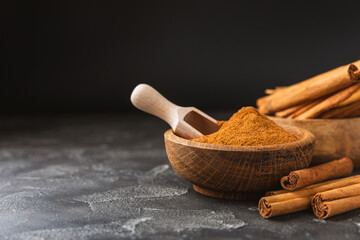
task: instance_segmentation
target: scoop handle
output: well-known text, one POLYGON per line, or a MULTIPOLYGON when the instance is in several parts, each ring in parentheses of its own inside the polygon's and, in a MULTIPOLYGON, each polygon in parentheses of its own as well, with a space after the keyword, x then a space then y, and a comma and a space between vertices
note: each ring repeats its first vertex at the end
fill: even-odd
POLYGON ((139 109, 143 111, 156 116, 162 119, 168 123, 172 128, 176 122, 177 112, 178 106, 174 104, 161 95, 159 92, 149 85, 145 84, 140 84, 136 86, 131 95, 131 101, 134 106, 139 109))

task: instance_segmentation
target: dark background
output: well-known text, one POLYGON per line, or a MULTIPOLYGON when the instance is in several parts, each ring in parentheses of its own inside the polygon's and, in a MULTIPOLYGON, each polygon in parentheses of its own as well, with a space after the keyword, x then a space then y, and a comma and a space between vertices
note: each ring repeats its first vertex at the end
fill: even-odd
POLYGON ((131 90, 139 83, 149 83, 178 105, 192 105, 202 109, 237 109, 245 105, 254 105, 257 98, 262 96, 265 88, 291 84, 338 66, 360 59, 359 7, 352 2, 311 1, 307 2, 247 1, 87 1, 58 2, 9 1, 1 3, 1 70, 0 103, 1 113, 15 112, 19 113, 90 112, 111 112, 134 111, 129 100, 131 90))

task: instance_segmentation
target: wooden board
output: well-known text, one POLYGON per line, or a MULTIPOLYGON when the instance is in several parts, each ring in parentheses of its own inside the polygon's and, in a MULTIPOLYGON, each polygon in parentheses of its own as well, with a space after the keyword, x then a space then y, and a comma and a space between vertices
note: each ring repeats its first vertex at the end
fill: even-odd
POLYGON ((306 129, 312 132, 316 137, 316 141, 314 149, 312 164, 316 165, 319 164, 344 157, 348 157, 353 160, 355 168, 360 168, 360 118, 336 119, 308 119, 304 120, 270 117, 272 120, 281 125, 287 125, 294 126, 306 129))

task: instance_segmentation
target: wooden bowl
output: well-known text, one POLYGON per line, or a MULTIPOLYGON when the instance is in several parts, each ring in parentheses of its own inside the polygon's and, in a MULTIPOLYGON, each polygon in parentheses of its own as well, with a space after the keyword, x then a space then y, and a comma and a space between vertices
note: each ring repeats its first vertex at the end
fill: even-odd
POLYGON ((230 146, 201 143, 182 138, 174 134, 172 130, 166 131, 164 135, 167 155, 173 168, 180 176, 193 184, 195 190, 200 193, 208 196, 227 199, 244 200, 255 199, 265 191, 280 186, 280 179, 292 171, 308 167, 311 161, 315 138, 313 134, 306 130, 294 127, 284 126, 283 127, 297 136, 299 140, 285 144, 262 146, 230 146))
POLYGON ((355 168, 360 168, 360 118, 334 119, 311 119, 301 120, 281 118, 273 117, 269 117, 277 123, 283 125, 288 125, 302 128, 311 131, 316 137, 316 143, 314 147, 313 159, 312 164, 319 164, 344 157, 348 157, 353 160, 355 168))

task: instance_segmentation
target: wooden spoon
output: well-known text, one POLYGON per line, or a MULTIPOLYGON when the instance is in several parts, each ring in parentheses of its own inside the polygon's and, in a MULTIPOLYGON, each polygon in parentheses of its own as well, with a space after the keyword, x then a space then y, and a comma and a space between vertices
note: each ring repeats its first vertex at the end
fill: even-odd
POLYGON ((139 84, 133 91, 131 95, 131 101, 134 106, 143 111, 156 116, 167 122, 178 136, 188 139, 196 138, 216 132, 220 128, 216 120, 199 110, 193 107, 184 107, 178 106, 169 101, 153 88, 146 84, 139 84))

